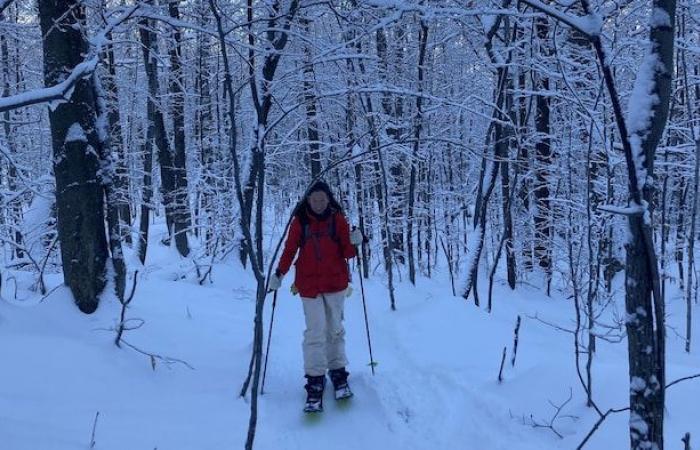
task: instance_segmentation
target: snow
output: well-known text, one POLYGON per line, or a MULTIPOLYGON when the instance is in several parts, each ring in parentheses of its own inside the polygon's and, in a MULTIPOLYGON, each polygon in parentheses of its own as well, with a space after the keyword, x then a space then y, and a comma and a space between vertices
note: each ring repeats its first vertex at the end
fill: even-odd
POLYGON ((524 3, 531 6, 564 23, 575 28, 581 32, 589 36, 595 36, 600 34, 602 30, 603 21, 600 15, 593 13, 589 15, 577 16, 565 13, 539 0, 523 0, 524 3))
POLYGON ((615 214, 624 215, 642 215, 645 211, 643 207, 637 204, 633 204, 627 207, 620 207, 613 205, 602 205, 598 206, 599 210, 615 214))
POLYGON ((87 136, 86 136, 85 132, 82 127, 79 123, 75 122, 69 128, 65 139, 65 143, 74 142, 88 142, 87 136))
MULTIPOLYGON (((102 49, 108 42, 106 36, 120 24, 132 16, 140 6, 135 4, 122 10, 118 9, 106 25, 90 39, 92 48, 84 61, 75 66, 65 79, 53 86, 31 90, 14 95, 0 98, 0 112, 40 103, 46 103, 53 112, 61 104, 70 100, 76 84, 79 80, 93 73, 98 65, 102 49)), ((80 31, 82 25, 76 23, 71 26, 80 31)))
POLYGON ((30 204, 23 212, 21 227, 25 250, 30 253, 34 260, 39 261, 46 253, 46 249, 43 240, 47 238, 47 234, 51 231, 50 225, 52 221, 52 208, 55 202, 54 189, 54 180, 45 176, 40 182, 30 204))
POLYGON ((646 382, 641 378, 636 376, 631 378, 630 387, 631 391, 636 392, 640 392, 645 390, 646 388, 646 382))
POLYGON ((630 412, 630 428, 638 433, 642 436, 647 436, 649 429, 648 425, 644 419, 635 412, 630 412))
POLYGON ((480 18, 485 34, 486 33, 490 32, 496 21, 496 17, 495 16, 487 15, 481 15, 480 18))
POLYGON ((633 89, 629 99, 627 117, 628 132, 632 149, 638 184, 640 189, 648 182, 653 182, 647 179, 647 173, 644 167, 645 157, 642 146, 643 139, 649 131, 654 113, 653 108, 659 101, 659 97, 655 93, 656 88, 654 78, 656 71, 659 70, 661 64, 656 53, 649 47, 639 68, 633 89))
POLYGON ((78 80, 94 71, 98 62, 98 58, 94 57, 83 62, 77 65, 66 79, 52 87, 36 89, 3 98, 0 98, 0 111, 10 110, 24 106, 45 102, 49 102, 49 106, 53 110, 62 103, 70 99, 74 88, 78 80))
MULTIPOLYGON (((574 308, 564 294, 555 291, 552 298, 546 297, 539 286, 523 284, 512 292, 502 280, 495 283, 494 311, 491 315, 458 297, 451 297, 447 273, 439 273, 434 280, 419 278, 415 287, 405 282, 397 284, 397 312, 390 311, 384 276, 376 274, 364 283, 377 375, 371 375, 359 286, 347 301, 345 317, 350 380, 355 396, 347 408, 338 407, 327 391, 323 415, 310 422, 301 411, 304 397, 301 346, 304 319, 299 298, 289 294, 289 276, 279 293, 264 395, 260 397, 256 449, 447 449, 575 449, 599 417, 585 405, 585 394, 576 379, 571 337, 530 318, 536 316, 569 327, 574 308), (516 366, 506 365, 502 385, 496 381, 503 346, 511 353, 516 316, 523 317, 516 366), (554 423, 563 440, 545 428, 533 428, 533 422, 549 423, 555 405, 568 397, 571 388, 574 396, 554 423)), ((88 449, 96 413, 95 449, 163 449, 174 450, 242 448, 248 428, 249 401, 237 397, 250 360, 255 290, 252 275, 234 262, 214 265, 213 284, 198 285, 186 261, 175 257, 172 249, 159 244, 165 226, 155 224, 147 261, 139 271, 137 293, 125 317, 133 324, 143 321, 142 327, 125 332, 126 342, 146 351, 188 362, 194 369, 157 360, 153 370, 150 359, 126 346, 119 350, 113 343, 120 306, 109 290, 95 315, 83 315, 73 304, 59 274, 47 274, 48 288, 58 288, 45 300, 30 295, 31 274, 15 272, 23 301, 12 300, 11 287, 5 282, 0 303, 0 428, 3 450, 88 449)), ((603 409, 626 406, 629 398, 626 345, 599 341, 594 364, 594 397, 603 409)), ((697 433, 697 382, 687 381, 668 390, 666 434, 674 439, 688 431, 697 433)), ((586 446, 589 450, 629 447, 629 414, 611 415, 586 446)), ((697 354, 684 354, 683 339, 668 335, 668 381, 700 371, 697 354)), ((669 286, 668 326, 679 327, 685 322, 682 292, 669 286)), ((622 276, 617 276, 613 289, 623 305, 622 276)), ((646 423, 632 416, 634 427, 642 432, 646 423)), ((271 304, 267 303, 264 324, 266 337, 271 304)), ((643 380, 635 380, 633 386, 642 387, 643 380)))
POLYGON ((650 27, 672 27, 672 21, 670 16, 667 11, 663 9, 658 7, 654 7, 651 14, 650 23, 650 27))
POLYGON ((472 275, 476 266, 478 269, 479 260, 481 257, 481 240, 485 231, 483 225, 479 224, 474 231, 470 233, 466 248, 467 252, 466 261, 466 271, 465 269, 466 276, 461 286, 460 292, 464 293, 471 287, 472 281, 472 275))

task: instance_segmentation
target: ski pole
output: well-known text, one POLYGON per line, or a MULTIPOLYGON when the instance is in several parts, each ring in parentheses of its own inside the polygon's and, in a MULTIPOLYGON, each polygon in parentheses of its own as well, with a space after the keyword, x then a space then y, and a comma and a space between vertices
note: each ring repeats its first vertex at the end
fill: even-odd
POLYGON ((273 296, 272 312, 271 316, 266 349, 265 358, 261 389, 261 395, 264 394, 264 390, 268 360, 271 338, 273 324, 277 298, 277 294, 278 290, 275 290, 273 296))
MULTIPOLYGON (((356 247, 356 251, 358 260, 357 268, 358 266, 358 274, 360 281, 362 299, 366 329, 370 358, 370 364, 372 375, 376 374, 374 368, 377 363, 373 359, 371 342, 367 311, 365 297, 363 280, 363 276, 361 268, 362 248, 363 243, 359 245, 360 250, 358 253, 358 247, 356 247)), ((354 230, 357 227, 353 227, 354 230)), ((364 236, 363 239, 364 242, 364 236)))

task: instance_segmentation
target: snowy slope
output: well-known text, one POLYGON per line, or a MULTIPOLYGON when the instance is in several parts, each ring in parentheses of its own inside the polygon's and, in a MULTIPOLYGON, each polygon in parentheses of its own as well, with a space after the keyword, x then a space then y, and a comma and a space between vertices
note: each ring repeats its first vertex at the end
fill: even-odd
MULTIPOLYGON (((571 301, 543 296, 534 286, 521 285, 515 293, 498 284, 492 315, 452 295, 446 277, 430 280, 420 279, 417 288, 401 283, 397 291, 397 312, 390 311, 387 291, 379 275, 365 284, 375 360, 379 362, 374 377, 370 371, 359 284, 347 304, 346 320, 350 381, 356 395, 349 407, 340 409, 327 394, 324 415, 311 421, 301 412, 304 397, 301 346, 303 319, 300 300, 289 293, 289 276, 279 294, 265 394, 261 397, 256 449, 574 449, 596 421, 575 376, 572 337, 528 317, 535 316, 570 329, 574 310, 571 301), (507 345, 509 361, 516 315, 523 316, 516 367, 506 367, 504 383, 496 382, 503 347, 507 345), (548 403, 560 404, 574 394, 553 426, 563 439, 547 428, 533 428, 532 423, 549 423, 555 409, 548 403)), ((250 359, 254 291, 250 275, 234 264, 215 266, 212 285, 199 286, 191 277, 177 279, 190 268, 183 262, 173 264, 173 252, 153 244, 147 267, 140 272, 137 293, 127 317, 145 321, 142 327, 124 334, 127 341, 143 350, 187 361, 194 371, 181 364, 166 365, 158 361, 153 371, 149 358, 128 348, 116 349, 112 330, 120 311, 114 298, 104 301, 95 315, 84 316, 72 305, 66 288, 59 288, 42 304, 26 289, 30 281, 19 274, 18 300, 14 299, 14 287, 5 282, 0 303, 0 448, 4 450, 88 449, 96 411, 100 412, 95 434, 97 450, 128 449, 193 450, 243 448, 250 404, 237 396, 250 359)), ((600 343, 595 362, 594 391, 601 408, 626 406, 628 386, 626 344, 600 343)), ((700 424, 693 413, 700 398, 700 381, 689 381, 669 389, 666 434, 671 449, 687 431, 700 438, 700 424)), ((610 417, 587 446, 591 449, 628 448, 627 413, 610 417)), ((670 331, 668 381, 700 371, 699 353, 683 354, 682 340, 670 331)), ((684 307, 681 298, 672 298, 669 305, 669 325, 683 330, 684 307)), ((57 286, 61 279, 55 276, 48 281, 49 287, 57 286)))

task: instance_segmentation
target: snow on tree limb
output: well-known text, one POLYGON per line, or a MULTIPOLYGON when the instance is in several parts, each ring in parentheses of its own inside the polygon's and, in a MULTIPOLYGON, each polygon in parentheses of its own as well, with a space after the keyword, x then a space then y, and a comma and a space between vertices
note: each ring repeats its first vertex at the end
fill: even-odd
POLYGON ((599 15, 592 13, 582 16, 575 16, 561 12, 554 8, 537 0, 522 0, 522 2, 533 8, 550 16, 573 28, 583 34, 590 39, 601 34, 603 22, 599 15))
POLYGON ((99 63, 103 47, 108 43, 106 36, 117 26, 132 16, 139 6, 135 5, 127 9, 112 20, 91 39, 93 47, 84 61, 76 66, 67 78, 54 86, 32 90, 11 96, 0 98, 0 113, 11 110, 43 103, 49 103, 52 108, 63 102, 70 100, 74 87, 78 81, 91 75, 96 69, 99 63))
POLYGON ((0 0, 0 14, 8 7, 9 7, 13 0, 0 0))

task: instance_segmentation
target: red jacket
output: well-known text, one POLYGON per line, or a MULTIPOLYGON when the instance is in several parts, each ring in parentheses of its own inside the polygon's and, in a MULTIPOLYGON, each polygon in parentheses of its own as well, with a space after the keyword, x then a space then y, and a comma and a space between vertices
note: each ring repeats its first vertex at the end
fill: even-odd
POLYGON ((295 264, 295 284, 301 297, 314 298, 320 294, 338 292, 347 288, 349 281, 349 271, 346 259, 356 256, 355 248, 350 243, 350 232, 348 223, 341 212, 332 212, 327 218, 320 220, 308 213, 308 234, 302 247, 303 228, 298 217, 293 218, 278 269, 282 275, 287 273, 298 250, 299 254, 295 264), (330 234, 330 228, 333 221, 335 215, 335 239, 330 234))

